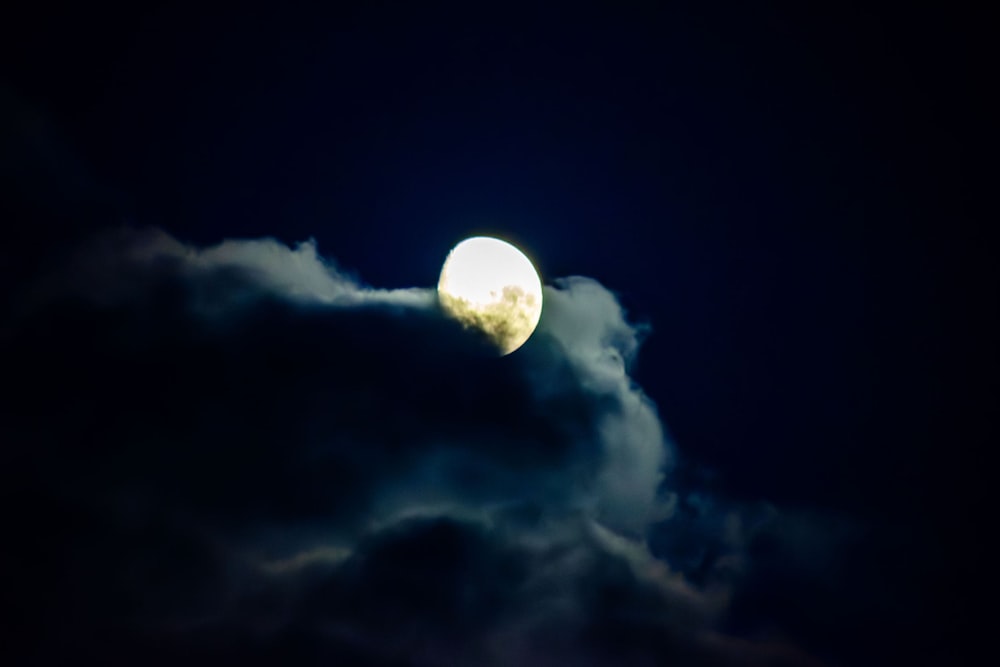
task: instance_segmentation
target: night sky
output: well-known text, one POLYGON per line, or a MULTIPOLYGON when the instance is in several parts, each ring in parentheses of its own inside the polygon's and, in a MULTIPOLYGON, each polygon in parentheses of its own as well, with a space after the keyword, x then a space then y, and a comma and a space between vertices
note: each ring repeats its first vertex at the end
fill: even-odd
POLYGON ((507 3, 337 3, 302 11, 249 2, 238 12, 157 3, 40 5, 0 18, 0 379, 2 649, 16 664, 671 665, 957 665, 986 635, 987 535, 993 532, 985 453, 996 437, 996 263, 987 241, 988 216, 975 204, 988 82, 983 19, 959 9, 734 2, 515 8, 507 3), (479 233, 510 240, 531 256, 547 289, 540 327, 523 348, 503 358, 441 313, 432 290, 450 247, 479 233))

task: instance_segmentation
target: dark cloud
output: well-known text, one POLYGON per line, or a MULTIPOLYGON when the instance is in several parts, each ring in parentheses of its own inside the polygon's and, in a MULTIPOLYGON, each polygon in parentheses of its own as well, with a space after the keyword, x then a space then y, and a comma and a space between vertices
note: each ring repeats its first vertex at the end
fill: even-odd
POLYGON ((45 661, 69 647, 80 655, 125 663, 156 654, 165 662, 240 658, 242 662, 348 662, 387 664, 810 664, 804 655, 780 642, 739 639, 721 633, 749 541, 736 516, 705 532, 721 537, 722 551, 696 568, 673 568, 648 538, 656 526, 675 525, 676 498, 662 484, 673 457, 654 406, 627 374, 645 330, 629 322, 613 294, 593 280, 576 276, 547 287, 540 329, 517 354, 498 359, 488 346, 440 314, 432 290, 374 290, 320 257, 311 241, 291 249, 272 240, 230 241, 206 249, 188 246, 159 231, 122 230, 97 239, 30 292, 4 327, 4 349, 14 351, 4 377, 9 397, 2 410, 4 512, 12 549, 4 557, 22 649, 45 661))

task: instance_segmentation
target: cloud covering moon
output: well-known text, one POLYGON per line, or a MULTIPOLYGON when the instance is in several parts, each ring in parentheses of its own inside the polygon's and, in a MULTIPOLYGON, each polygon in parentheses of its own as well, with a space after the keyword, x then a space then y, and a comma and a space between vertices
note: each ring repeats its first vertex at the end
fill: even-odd
MULTIPOLYGON (((663 485, 674 458, 656 407, 628 374, 645 331, 629 320, 612 293, 591 278, 569 277, 547 286, 535 343, 500 365, 440 313, 431 288, 375 289, 350 278, 308 241, 291 248, 271 239, 235 240, 208 247, 185 245, 162 231, 126 229, 95 240, 33 292, 18 316, 0 331, 5 347, 20 350, 6 377, 19 391, 0 408, 2 435, 15 455, 0 473, 5 490, 39 508, 30 524, 19 518, 19 502, 7 503, 3 518, 12 542, 34 545, 3 556, 4 571, 33 574, 12 584, 8 597, 25 614, 60 620, 44 624, 49 643, 30 649, 45 664, 49 645, 110 664, 134 664, 151 654, 209 663, 219 650, 251 662, 298 645, 319 661, 420 665, 458 664, 641 664, 666 655, 686 656, 699 665, 731 665, 733 654, 765 665, 773 647, 727 636, 720 631, 735 577, 729 551, 696 565, 710 585, 698 586, 646 545, 650 529, 671 517, 676 499, 663 485), (36 370, 60 368, 58 383, 36 370), (108 660, 106 637, 113 637, 115 660, 108 660), (36 586, 39 576, 54 576, 52 585, 36 586)), ((810 664, 791 648, 782 647, 789 664, 810 664)), ((731 551, 742 549, 741 531, 732 529, 731 551)))

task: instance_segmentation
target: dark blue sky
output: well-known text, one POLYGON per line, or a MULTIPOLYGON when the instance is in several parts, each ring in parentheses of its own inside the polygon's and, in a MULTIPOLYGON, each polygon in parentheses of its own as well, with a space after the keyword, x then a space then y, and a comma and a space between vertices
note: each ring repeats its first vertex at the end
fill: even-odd
POLYGON ((859 456, 887 472, 900 464, 894 441, 927 442, 940 375, 954 343, 951 305, 972 297, 954 291, 953 272, 977 272, 959 257, 977 243, 978 230, 968 209, 965 136, 970 94, 960 19, 919 9, 901 13, 844 7, 808 10, 777 6, 749 9, 738 4, 625 11, 377 8, 296 13, 259 7, 236 15, 160 7, 54 12, 25 23, 8 49, 8 93, 39 130, 51 154, 33 155, 67 187, 106 207, 108 222, 161 225, 186 240, 211 243, 227 236, 317 239, 321 251, 377 286, 431 285, 449 245, 466 235, 488 230, 523 243, 548 278, 577 273, 596 277, 623 295, 635 316, 651 321, 655 334, 646 347, 639 378, 658 401, 683 451, 736 472, 779 458, 804 471, 791 479, 771 465, 755 469, 747 491, 757 494, 788 484, 788 493, 825 498, 871 492, 859 456))
POLYGON ((711 490, 735 502, 768 502, 902 524, 901 542, 876 546, 865 573, 923 551, 899 576, 900 588, 926 582, 929 597, 961 602, 950 567, 981 553, 972 508, 985 499, 982 452, 995 430, 995 268, 986 251, 986 217, 972 204, 983 56, 975 18, 954 10, 789 3, 682 3, 631 9, 513 9, 503 4, 432 10, 407 3, 295 12, 253 5, 236 14, 142 3, 125 8, 37 9, 20 21, 4 21, 2 52, 3 168, 9 242, 0 251, 0 269, 15 286, 100 228, 121 223, 158 226, 189 244, 268 236, 290 243, 314 237, 322 254, 377 287, 432 286, 448 248, 465 236, 489 232, 521 244, 547 280, 576 274, 594 277, 618 295, 631 317, 652 326, 633 375, 655 402, 683 464, 673 483, 696 490, 711 476, 711 490))

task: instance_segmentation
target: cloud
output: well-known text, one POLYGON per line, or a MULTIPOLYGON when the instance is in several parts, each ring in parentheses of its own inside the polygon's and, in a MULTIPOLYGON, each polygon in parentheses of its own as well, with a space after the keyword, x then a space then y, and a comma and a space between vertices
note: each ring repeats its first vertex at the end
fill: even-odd
POLYGON ((362 538, 351 556, 336 569, 310 579, 294 606, 296 614, 282 621, 254 618, 251 627, 270 627, 277 638, 290 631, 336 638, 385 660, 406 659, 415 664, 553 665, 568 664, 601 665, 639 664, 720 665, 816 665, 820 662, 779 640, 753 641, 726 636, 713 627, 722 609, 718 596, 696 589, 633 541, 611 533, 593 521, 578 515, 555 517, 523 507, 502 508, 479 520, 462 520, 447 516, 411 518, 392 524, 362 538))
MULTIPOLYGON (((169 355, 185 337, 203 339, 221 321, 226 332, 212 342, 224 346, 221 336, 234 336, 260 356, 315 352, 315 364, 302 357, 292 362, 291 382, 316 382, 315 392, 335 394, 330 412, 363 414, 377 422, 375 405, 353 406, 365 394, 396 425, 409 420, 417 431, 409 437, 424 448, 382 494, 383 505, 408 488, 396 504, 448 501, 459 477, 482 476, 484 483, 463 493, 480 496, 483 502, 506 498, 522 482, 523 466, 511 465, 519 458, 529 463, 537 484, 570 503, 590 506, 607 524, 637 532, 663 513, 657 489, 668 461, 668 448, 653 404, 629 378, 625 369, 638 349, 641 330, 628 323, 614 296, 594 280, 574 276, 546 289, 546 309, 537 334, 538 345, 507 367, 482 359, 469 359, 477 368, 463 368, 462 356, 472 354, 475 341, 457 342, 462 335, 439 313, 432 288, 376 289, 364 285, 318 255, 314 241, 290 248, 274 240, 229 240, 203 249, 183 244, 159 229, 122 229, 95 239, 44 286, 42 303, 70 295, 128 315, 118 332, 138 346, 155 339, 169 355), (496 402, 486 423, 504 422, 487 435, 477 422, 471 443, 451 424, 462 421, 457 409, 478 415, 491 408, 485 398, 494 393, 496 402), (449 381, 436 384, 437 397, 413 397, 411 391, 393 392, 407 374, 425 380, 434 372, 449 381), (368 369, 336 357, 335 348, 350 348, 372 364, 368 369), (399 345, 422 347, 417 360, 398 350, 399 345), (315 377, 327 362, 335 366, 336 377, 315 377), (456 395, 471 384, 479 385, 469 396, 456 395), (490 384, 509 393, 489 392, 490 384)), ((228 350, 220 350, 220 356, 200 366, 179 359, 191 377, 242 371, 227 366, 259 360, 227 358, 228 350)), ((391 424, 358 422, 360 446, 382 447, 391 424)), ((314 457, 325 452, 341 463, 354 458, 343 443, 316 443, 311 444, 314 457)), ((268 411, 296 397, 286 389, 263 407, 268 411)), ((337 426, 321 418, 312 427, 337 426)), ((227 392, 215 404, 225 409, 227 392)), ((304 404, 316 403, 312 396, 302 398, 304 404)))
POLYGON ((375 289, 364 286, 318 255, 315 240, 304 241, 291 248, 274 239, 226 240, 214 246, 200 248, 182 243, 158 228, 137 229, 126 227, 99 236, 77 253, 74 261, 50 289, 57 291, 75 287, 89 297, 107 303, 144 297, 152 281, 169 277, 182 280, 194 289, 193 303, 204 316, 237 306, 253 296, 272 296, 303 304, 323 304, 347 307, 373 303, 428 308, 434 303, 434 292, 429 289, 375 289))
MULTIPOLYGON (((545 291, 546 316, 540 329, 554 338, 583 390, 604 400, 607 408, 595 425, 603 446, 604 466, 597 482, 601 501, 598 510, 603 520, 619 527, 639 531, 651 521, 665 517, 670 505, 656 497, 665 467, 669 462, 669 451, 655 406, 627 374, 627 366, 634 360, 644 330, 626 321, 624 312, 612 293, 595 281, 584 277, 571 277, 559 280, 545 291)), ((547 384, 543 378, 539 383, 545 388, 547 384)))
MULTIPOLYGON (((120 230, 94 240, 32 294, 29 308, 3 330, 5 348, 20 351, 4 378, 17 392, 0 410, 0 434, 11 453, 0 479, 13 498, 4 511, 12 539, 33 548, 7 554, 0 566, 25 575, 11 597, 24 608, 24 624, 85 655, 129 664, 159 646, 167 655, 244 657, 247 661, 340 659, 361 664, 642 664, 667 657, 679 664, 723 664, 714 636, 735 588, 725 576, 700 586, 647 547, 649 533, 671 515, 674 498, 662 490, 664 473, 674 461, 655 407, 628 375, 646 330, 629 322, 613 294, 591 278, 572 277, 547 286, 540 329, 519 352, 501 359, 439 311, 432 289, 372 289, 320 256, 313 241, 289 247, 273 240, 232 240, 206 248, 190 247, 157 230, 120 230)), ((755 646, 725 644, 726 650, 752 655, 755 646)))

